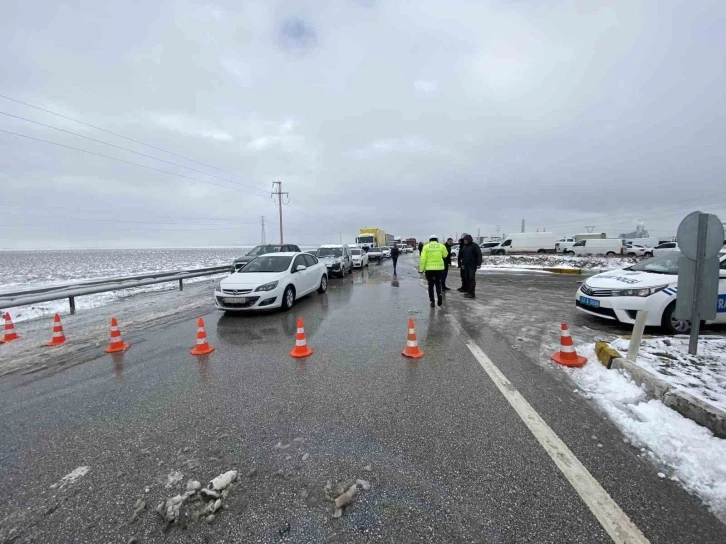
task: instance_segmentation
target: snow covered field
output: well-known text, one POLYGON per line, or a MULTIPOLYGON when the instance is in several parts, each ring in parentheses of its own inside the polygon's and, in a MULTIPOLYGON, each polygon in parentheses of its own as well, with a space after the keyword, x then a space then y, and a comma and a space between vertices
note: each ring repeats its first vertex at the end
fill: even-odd
MULTIPOLYGON (((21 251, 0 251, 0 293, 26 290, 101 278, 107 278, 173 270, 200 268, 230 264, 236 258, 246 253, 251 247, 213 248, 90 250, 21 251)), ((143 292, 155 292, 179 289, 177 283, 170 282, 142 287, 102 293, 80 297, 75 301, 78 310, 100 307, 143 292)), ((68 312, 68 300, 61 300, 7 309, 16 323, 59 312, 68 312)), ((185 284, 210 281, 215 277, 202 277, 185 280, 185 284)))
MULTIPOLYGON (((619 371, 607 370, 596 358, 593 344, 577 347, 578 353, 588 358, 588 362, 582 369, 572 369, 556 366, 560 371, 566 373, 578 387, 576 392, 595 403, 615 424, 625 435, 625 440, 640 450, 640 456, 649 458, 660 467, 659 477, 668 478, 679 482, 688 491, 699 497, 722 521, 726 522, 726 440, 716 438, 709 430, 682 416, 659 401, 646 399, 645 391, 619 371)), ((545 352, 550 353, 558 347, 553 345, 546 348, 545 352)))
MULTIPOLYGON (((0 293, 25 290, 94 279, 149 273, 159 271, 198 268, 228 264, 235 258, 245 253, 249 248, 191 249, 100 250, 18 251, 0 252, 0 293)), ((151 292, 178 289, 178 285, 172 282, 79 297, 76 302, 78 310, 100 307, 142 292, 151 292)), ((50 314, 68 311, 68 300, 61 300, 7 309, 16 323, 50 314)), ((209 281, 209 276, 185 281, 190 282, 209 281)))
POLYGON ((577 268, 603 270, 619 269, 640 262, 641 258, 620 257, 611 258, 600 256, 585 257, 575 256, 566 256, 558 254, 536 254, 532 255, 510 255, 498 256, 484 255, 482 268, 547 268, 551 267, 568 268, 577 268))
MULTIPOLYGON (((688 335, 671 338, 655 338, 643 340, 637 361, 638 365, 678 388, 722 410, 726 410, 726 337, 702 336, 699 340, 698 356, 688 355, 688 335)), ((610 345, 623 353, 627 353, 629 339, 618 339, 610 345)))

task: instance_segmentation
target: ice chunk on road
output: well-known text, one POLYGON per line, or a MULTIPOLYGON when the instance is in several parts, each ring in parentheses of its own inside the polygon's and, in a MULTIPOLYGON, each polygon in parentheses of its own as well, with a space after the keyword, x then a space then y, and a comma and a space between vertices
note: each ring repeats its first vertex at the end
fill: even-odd
POLYGON ((214 478, 211 482, 212 487, 217 491, 225 490, 231 483, 237 479, 238 472, 234 470, 231 470, 214 478))
POLYGON ((79 479, 84 476, 89 472, 90 468, 89 466, 80 466, 75 469, 66 475, 57 483, 52 485, 51 488, 55 488, 59 487, 62 488, 69 484, 73 483, 79 479))

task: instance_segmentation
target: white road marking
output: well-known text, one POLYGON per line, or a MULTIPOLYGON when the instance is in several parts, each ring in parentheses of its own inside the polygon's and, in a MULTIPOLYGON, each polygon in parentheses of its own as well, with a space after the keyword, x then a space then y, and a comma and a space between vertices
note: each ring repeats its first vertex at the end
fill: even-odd
POLYGON ((516 389, 451 314, 447 314, 453 326, 464 340, 467 347, 475 358, 554 462, 598 520, 615 543, 645 543, 650 542, 577 458, 574 454, 546 423, 536 411, 516 389))

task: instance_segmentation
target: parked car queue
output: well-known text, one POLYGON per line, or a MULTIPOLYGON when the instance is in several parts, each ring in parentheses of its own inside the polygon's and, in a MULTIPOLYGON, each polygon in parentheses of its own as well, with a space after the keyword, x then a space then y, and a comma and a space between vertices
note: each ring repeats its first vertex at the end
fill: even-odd
POLYGON ((369 266, 370 260, 382 260, 391 256, 391 247, 373 248, 367 252, 358 247, 351 247, 346 244, 326 244, 313 251, 302 252, 298 246, 290 244, 263 244, 252 249, 233 261, 231 275, 221 280, 214 291, 215 308, 229 312, 274 309, 289 310, 298 299, 315 291, 322 293, 327 291, 328 279, 333 276, 344 277, 355 269, 369 266))

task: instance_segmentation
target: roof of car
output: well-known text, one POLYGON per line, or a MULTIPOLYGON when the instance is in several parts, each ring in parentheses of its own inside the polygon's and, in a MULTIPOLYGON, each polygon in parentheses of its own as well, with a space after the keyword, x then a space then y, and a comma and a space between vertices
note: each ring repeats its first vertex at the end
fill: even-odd
POLYGON ((261 255, 262 256, 277 256, 286 257, 298 255, 304 253, 302 252, 272 252, 274 253, 269 253, 261 255))
POLYGON ((340 248, 345 247, 343 246, 347 244, 323 244, 325 245, 321 245, 320 248, 340 248))

